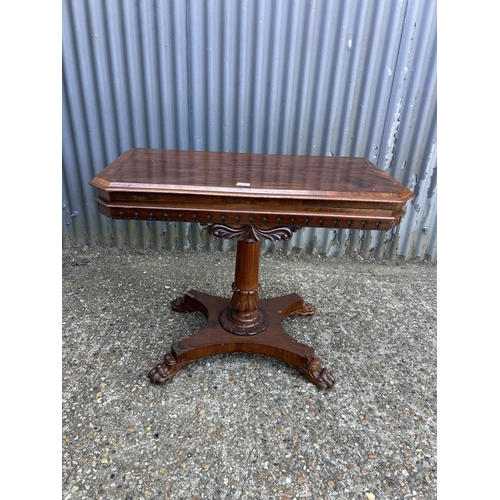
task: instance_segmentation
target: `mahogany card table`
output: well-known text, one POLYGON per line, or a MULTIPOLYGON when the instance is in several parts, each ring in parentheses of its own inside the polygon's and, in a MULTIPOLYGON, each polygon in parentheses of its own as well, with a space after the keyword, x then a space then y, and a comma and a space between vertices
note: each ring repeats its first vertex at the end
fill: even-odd
POLYGON ((281 359, 293 366, 320 389, 331 388, 335 381, 331 373, 321 364, 312 347, 298 342, 285 332, 281 324, 284 317, 313 315, 316 308, 295 293, 268 299, 259 299, 259 270, 260 242, 266 239, 274 241, 290 239, 295 231, 305 227, 388 230, 399 224, 404 213, 404 206, 415 194, 365 158, 351 157, 297 156, 132 148, 124 153, 90 181, 96 192, 96 201, 101 213, 110 218, 199 223, 214 237, 234 239, 237 243, 234 280, 231 297, 218 297, 192 289, 171 303, 172 310, 183 312, 201 312, 207 319, 205 326, 197 333, 173 344, 160 363, 149 372, 150 382, 163 385, 179 371, 201 357, 237 352, 260 354, 281 359))

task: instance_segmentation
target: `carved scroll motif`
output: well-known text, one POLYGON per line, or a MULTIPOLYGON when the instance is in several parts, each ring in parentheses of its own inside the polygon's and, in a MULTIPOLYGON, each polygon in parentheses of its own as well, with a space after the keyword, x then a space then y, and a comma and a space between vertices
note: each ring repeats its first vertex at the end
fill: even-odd
POLYGON ((297 367, 298 371, 299 371, 303 374, 320 389, 327 389, 333 386, 335 382, 334 378, 329 371, 321 367, 321 362, 319 358, 315 357, 309 362, 309 364, 303 367, 297 367))
POLYGON ((255 225, 245 225, 238 227, 233 227, 222 224, 206 224, 206 223, 201 226, 208 228, 210 235, 215 237, 219 237, 227 239, 237 239, 238 241, 253 242, 261 241, 267 239, 273 241, 284 240, 288 240, 293 236, 291 235, 300 228, 294 226, 290 227, 281 227, 265 228, 265 229, 255 225))
POLYGON ((171 309, 177 312, 193 312, 193 308, 185 303, 185 297, 183 296, 178 298, 171 302, 171 309))
POLYGON ((295 310, 292 314, 294 317, 299 316, 305 316, 314 315, 316 310, 315 306, 310 303, 306 302, 304 302, 301 308, 297 310, 295 310))
POLYGON ((166 383, 170 379, 180 370, 190 365, 193 361, 178 363, 173 355, 167 352, 164 356, 164 363, 158 364, 148 373, 148 377, 153 384, 162 385, 166 383))

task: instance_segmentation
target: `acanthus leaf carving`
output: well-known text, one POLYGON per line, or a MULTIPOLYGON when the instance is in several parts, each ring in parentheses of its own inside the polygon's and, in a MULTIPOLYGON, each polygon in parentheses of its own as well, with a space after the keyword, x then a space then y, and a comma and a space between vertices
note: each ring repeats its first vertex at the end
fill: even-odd
POLYGON ((217 224, 203 223, 201 227, 208 228, 210 235, 215 237, 219 237, 227 239, 237 239, 238 241, 253 242, 261 241, 267 239, 273 241, 288 240, 292 237, 293 233, 299 229, 299 227, 292 226, 290 227, 278 226, 270 228, 263 228, 253 224, 234 227, 223 224, 217 224))

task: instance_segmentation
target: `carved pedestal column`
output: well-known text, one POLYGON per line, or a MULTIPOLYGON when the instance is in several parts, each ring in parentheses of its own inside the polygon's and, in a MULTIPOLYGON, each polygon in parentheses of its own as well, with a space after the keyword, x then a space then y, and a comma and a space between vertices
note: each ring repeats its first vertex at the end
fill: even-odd
POLYGON ((219 319, 221 325, 225 330, 238 335, 254 335, 265 330, 269 324, 269 318, 267 312, 259 306, 259 299, 258 294, 260 287, 258 280, 259 274, 260 241, 267 239, 274 241, 291 239, 292 234, 299 228, 293 227, 278 227, 264 228, 254 225, 245 225, 237 227, 233 227, 222 224, 206 224, 211 235, 217 237, 237 240, 237 249, 235 271, 235 280, 233 284, 233 294, 230 307, 225 308, 221 313, 219 319))
POLYGON ((267 313, 259 307, 259 298, 258 294, 260 287, 258 280, 259 278, 259 256, 260 246, 259 242, 254 242, 238 241, 235 268, 235 280, 232 286, 233 292, 231 303, 231 307, 225 308, 221 313, 219 319, 223 328, 232 333, 240 335, 253 335, 266 329, 269 323, 269 319, 267 313))

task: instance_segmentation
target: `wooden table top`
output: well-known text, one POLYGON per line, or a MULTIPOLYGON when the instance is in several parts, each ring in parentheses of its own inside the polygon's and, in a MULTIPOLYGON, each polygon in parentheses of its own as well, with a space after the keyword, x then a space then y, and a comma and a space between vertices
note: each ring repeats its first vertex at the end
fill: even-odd
POLYGON ((256 154, 132 148, 124 153, 90 181, 97 194, 96 200, 102 214, 112 218, 139 219, 234 224, 254 224, 268 227, 278 225, 288 226, 341 227, 372 229, 389 229, 398 223, 404 214, 403 207, 414 195, 410 190, 365 158, 256 154))

